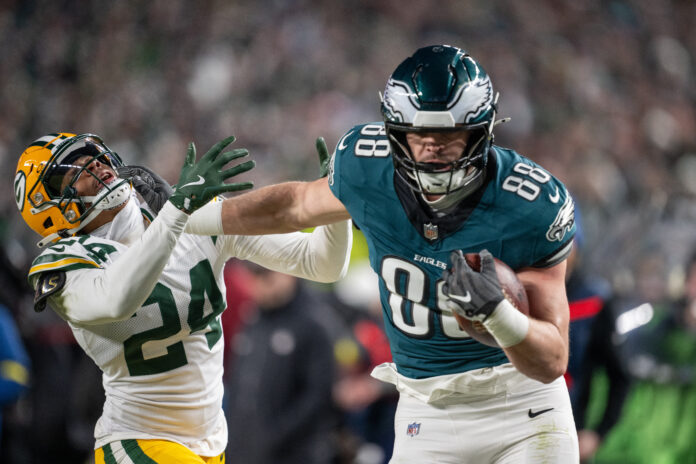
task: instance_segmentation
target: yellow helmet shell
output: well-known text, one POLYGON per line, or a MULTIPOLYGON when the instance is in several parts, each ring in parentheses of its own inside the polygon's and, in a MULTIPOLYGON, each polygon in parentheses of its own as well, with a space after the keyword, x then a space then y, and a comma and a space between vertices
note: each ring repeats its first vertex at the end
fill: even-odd
POLYGON ((41 181, 41 175, 48 165, 55 151, 62 141, 75 136, 75 134, 67 133, 53 133, 40 138, 29 145, 22 154, 18 163, 14 183, 15 199, 20 213, 25 222, 37 233, 44 237, 57 232, 74 228, 79 225, 80 212, 76 204, 60 204, 58 199, 52 198, 41 181))

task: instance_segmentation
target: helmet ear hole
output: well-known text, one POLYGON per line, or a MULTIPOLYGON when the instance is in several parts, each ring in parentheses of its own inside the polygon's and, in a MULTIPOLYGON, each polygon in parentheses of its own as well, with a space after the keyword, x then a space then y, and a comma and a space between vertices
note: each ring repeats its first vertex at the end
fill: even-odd
POLYGON ((43 224, 42 224, 45 229, 47 229, 53 226, 53 221, 51 217, 48 217, 44 222, 43 224))

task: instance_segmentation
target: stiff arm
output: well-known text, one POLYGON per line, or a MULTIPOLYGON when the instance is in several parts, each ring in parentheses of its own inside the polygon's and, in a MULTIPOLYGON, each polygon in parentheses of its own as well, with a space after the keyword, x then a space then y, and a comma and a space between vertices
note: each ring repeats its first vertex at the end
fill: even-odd
POLYGON ((253 235, 292 232, 315 226, 330 224, 349 219, 350 215, 341 201, 336 198, 330 188, 326 177, 310 182, 288 182, 269 186, 228 199, 223 202, 221 215, 224 234, 253 235))

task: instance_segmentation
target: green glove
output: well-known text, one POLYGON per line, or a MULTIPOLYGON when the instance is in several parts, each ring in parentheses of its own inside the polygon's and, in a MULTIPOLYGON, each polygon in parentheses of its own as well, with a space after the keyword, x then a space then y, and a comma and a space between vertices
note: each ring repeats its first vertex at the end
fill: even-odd
POLYGON ((319 157, 320 167, 319 174, 319 178, 328 176, 330 160, 331 157, 327 148, 325 141, 323 137, 318 137, 316 140, 316 147, 319 157))
POLYGON ((255 161, 247 161, 223 171, 223 166, 236 159, 248 156, 248 151, 244 149, 237 149, 220 154, 224 148, 235 140, 235 136, 230 136, 214 145, 200 160, 196 163, 196 150, 194 144, 190 143, 178 183, 174 188, 174 192, 169 199, 177 208, 189 214, 206 204, 218 195, 227 192, 238 191, 253 188, 253 182, 244 182, 225 184, 225 180, 252 169, 255 165, 255 161))

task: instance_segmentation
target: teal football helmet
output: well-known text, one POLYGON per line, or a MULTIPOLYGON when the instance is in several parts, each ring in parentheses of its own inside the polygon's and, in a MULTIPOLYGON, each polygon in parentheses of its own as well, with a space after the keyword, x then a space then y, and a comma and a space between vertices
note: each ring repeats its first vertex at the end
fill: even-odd
POLYGON ((414 190, 429 195, 445 195, 455 192, 460 192, 457 196, 462 198, 478 189, 483 183, 488 151, 493 140, 493 128, 495 124, 497 94, 494 94, 492 83, 486 71, 465 51, 445 44, 421 48, 399 65, 389 78, 382 100, 381 109, 396 171, 401 178, 414 190), (410 132, 440 132, 469 131, 468 141, 459 159, 450 163, 419 163, 414 160, 406 140, 406 134, 410 132))

